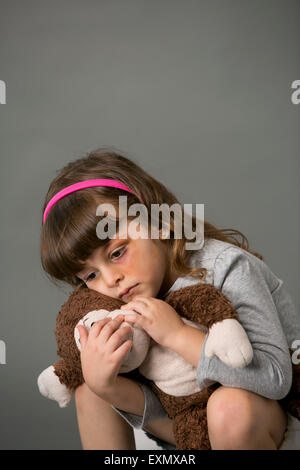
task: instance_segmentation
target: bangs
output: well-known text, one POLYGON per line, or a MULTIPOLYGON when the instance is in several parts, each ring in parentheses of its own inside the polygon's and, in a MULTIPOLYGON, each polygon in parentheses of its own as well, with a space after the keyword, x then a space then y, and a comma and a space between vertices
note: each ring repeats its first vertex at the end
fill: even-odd
MULTIPOLYGON (((87 259, 91 256, 94 250, 109 243, 111 238, 101 239, 96 235, 97 224, 107 215, 101 216, 96 216, 96 210, 100 202, 95 199, 75 198, 70 205, 70 198, 68 201, 67 213, 62 203, 58 210, 49 213, 49 220, 51 215, 55 219, 50 223, 46 224, 41 233, 41 260, 43 267, 53 280, 57 279, 75 285, 82 283, 80 279, 76 277, 76 273, 80 272, 83 268, 87 259), (67 221, 63 214, 68 213, 67 221)), ((119 229, 119 220, 116 213, 115 234, 119 229)))

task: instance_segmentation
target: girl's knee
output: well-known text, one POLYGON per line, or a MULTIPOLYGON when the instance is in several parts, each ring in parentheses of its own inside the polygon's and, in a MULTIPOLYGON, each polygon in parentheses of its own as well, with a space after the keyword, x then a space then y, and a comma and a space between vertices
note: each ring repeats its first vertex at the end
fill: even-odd
POLYGON ((224 448, 231 449, 235 448, 246 449, 273 449, 278 448, 282 440, 286 426, 286 415, 280 406, 277 401, 269 399, 245 390, 226 387, 220 387, 210 396, 207 406, 207 418, 209 437, 212 443, 216 444, 217 448, 224 448))
POLYGON ((239 439, 249 436, 254 431, 256 422, 253 403, 253 394, 245 390, 225 387, 219 387, 210 397, 207 404, 207 419, 209 434, 211 435, 226 436, 234 441, 236 436, 239 439))

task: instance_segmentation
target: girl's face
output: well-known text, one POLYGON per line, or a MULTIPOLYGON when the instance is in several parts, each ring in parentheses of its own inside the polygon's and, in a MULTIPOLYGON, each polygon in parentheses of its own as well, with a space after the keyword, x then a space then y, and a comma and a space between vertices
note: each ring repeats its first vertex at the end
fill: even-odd
POLYGON ((135 296, 139 295, 147 297, 158 297, 166 292, 176 280, 178 276, 171 272, 169 265, 168 247, 161 240, 153 240, 149 238, 144 238, 132 239, 127 234, 125 239, 110 239, 106 245, 95 250, 92 255, 86 262, 84 269, 77 273, 77 276, 86 283, 87 287, 98 292, 109 296, 113 298, 119 298, 127 303, 135 296), (126 294, 123 292, 135 285, 135 288, 126 294))

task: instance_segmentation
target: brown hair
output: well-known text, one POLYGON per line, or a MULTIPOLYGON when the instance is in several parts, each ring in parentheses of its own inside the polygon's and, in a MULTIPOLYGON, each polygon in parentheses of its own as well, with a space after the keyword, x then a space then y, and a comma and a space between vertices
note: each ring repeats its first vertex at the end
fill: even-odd
MULTIPOLYGON (((42 266, 52 282, 62 281, 74 287, 84 283, 75 275, 83 268, 85 260, 89 258, 94 250, 108 242, 108 238, 104 240, 99 239, 96 232, 96 226, 99 221, 95 216, 97 206, 102 203, 109 202, 117 207, 119 202, 119 196, 126 194, 128 208, 135 203, 145 204, 149 215, 151 211, 151 204, 166 204, 170 206, 175 203, 180 204, 176 197, 161 183, 152 177, 135 162, 117 151, 100 147, 83 157, 71 162, 61 169, 50 185, 45 200, 42 211, 43 214, 46 206, 52 197, 65 187, 83 180, 101 178, 118 180, 131 189, 134 194, 110 187, 96 187, 84 189, 73 193, 59 200, 51 209, 44 224, 41 228, 40 247, 41 260, 42 266)), ((162 241, 170 247, 171 258, 170 262, 175 271, 183 275, 189 275, 205 280, 206 268, 193 268, 189 266, 189 260, 194 251, 185 249, 185 243, 193 241, 186 239, 184 233, 180 239, 174 238, 174 220, 171 211, 170 222, 170 238, 162 241)), ((248 240, 240 231, 232 229, 219 229, 204 220, 204 238, 214 238, 240 247, 253 254, 263 260, 261 255, 249 249, 248 240), (237 237, 241 238, 240 242, 237 237)), ((192 216, 193 231, 196 227, 196 218, 192 216)))

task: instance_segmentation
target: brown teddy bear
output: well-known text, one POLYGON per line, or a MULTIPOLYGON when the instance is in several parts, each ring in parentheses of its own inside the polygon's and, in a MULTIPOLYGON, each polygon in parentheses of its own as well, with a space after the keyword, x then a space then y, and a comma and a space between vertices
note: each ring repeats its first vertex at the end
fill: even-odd
MULTIPOLYGON (((120 372, 150 385, 159 398, 167 414, 172 420, 177 449, 210 449, 206 417, 206 407, 209 396, 221 385, 216 383, 200 391, 197 381, 196 369, 175 352, 156 343, 139 327, 130 325, 133 346, 123 361, 120 372)), ((58 347, 57 354, 63 358, 43 371, 38 378, 38 385, 42 395, 57 401, 61 407, 67 406, 75 389, 84 382, 81 368, 79 335, 76 326, 81 323, 89 330, 93 323, 107 316, 115 317, 120 314, 124 315, 127 310, 119 310, 124 301, 109 297, 89 289, 81 285, 70 296, 61 309, 57 317, 55 333, 58 347)), ((165 299, 181 317, 184 322, 196 328, 201 328, 209 333, 205 350, 207 356, 215 355, 229 365, 236 367, 243 367, 252 361, 253 353, 252 348, 244 330, 238 321, 237 314, 232 305, 220 290, 211 285, 199 283, 170 293, 165 299)), ((299 399, 293 402, 286 396, 285 407, 291 412, 289 406, 292 402, 293 414, 300 414, 299 399)), ((129 324, 124 321, 121 327, 129 324)))

